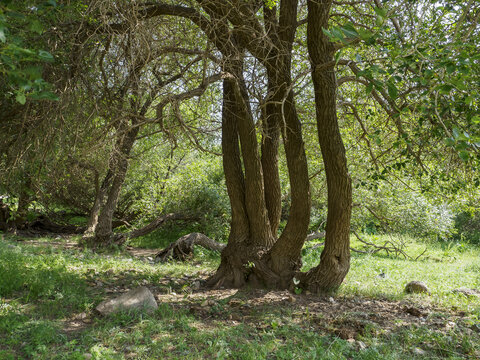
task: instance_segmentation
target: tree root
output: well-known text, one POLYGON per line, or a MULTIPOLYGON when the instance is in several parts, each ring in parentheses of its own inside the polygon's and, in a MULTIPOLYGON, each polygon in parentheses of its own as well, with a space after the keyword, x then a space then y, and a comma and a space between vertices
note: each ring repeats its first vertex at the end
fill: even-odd
POLYGON ((190 233, 190 234, 183 236, 173 243, 166 248, 157 253, 155 257, 157 262, 165 262, 171 259, 182 261, 185 261, 190 258, 193 254, 194 245, 198 245, 210 250, 222 252, 226 245, 226 244, 219 243, 209 238, 205 235, 200 233, 190 233))

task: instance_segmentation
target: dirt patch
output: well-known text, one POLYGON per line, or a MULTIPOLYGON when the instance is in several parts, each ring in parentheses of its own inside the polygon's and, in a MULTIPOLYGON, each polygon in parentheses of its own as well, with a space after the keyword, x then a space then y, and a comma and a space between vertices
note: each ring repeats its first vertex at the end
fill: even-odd
POLYGON ((356 339, 367 332, 386 333, 414 325, 425 326, 441 331, 448 331, 459 324, 466 313, 447 312, 424 304, 414 304, 404 301, 396 301, 372 299, 357 297, 339 297, 307 295, 296 295, 286 291, 250 290, 206 290, 202 290, 188 294, 156 294, 157 302, 168 304, 175 308, 183 308, 194 314, 198 319, 207 323, 211 321, 222 321, 227 324, 248 323, 257 326, 262 320, 262 314, 270 314, 274 311, 286 311, 291 321, 302 327, 309 327, 323 333, 332 333, 345 340, 356 339))

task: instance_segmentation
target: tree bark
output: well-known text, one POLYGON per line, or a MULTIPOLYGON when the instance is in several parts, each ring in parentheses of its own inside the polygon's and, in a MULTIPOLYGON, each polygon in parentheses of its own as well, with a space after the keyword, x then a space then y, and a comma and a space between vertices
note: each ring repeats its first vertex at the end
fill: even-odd
POLYGON ((113 166, 110 165, 106 175, 101 185, 99 184, 98 173, 95 173, 95 198, 94 203, 90 211, 89 218, 84 236, 90 236, 95 233, 95 229, 98 223, 99 214, 101 209, 104 204, 104 201, 107 189, 109 188, 112 177, 112 170, 113 166))
POLYGON ((265 107, 262 111, 262 132, 261 159, 262 168, 264 173, 264 178, 265 200, 271 229, 273 236, 277 236, 281 215, 282 206, 281 201, 281 190, 278 163, 278 154, 280 135, 279 120, 278 111, 276 111, 276 104, 274 103, 275 91, 273 84, 269 83, 265 107))
POLYGON ((230 199, 232 219, 230 233, 227 246, 221 253, 221 263, 215 274, 208 281, 208 285, 215 287, 223 286, 228 287, 242 287, 246 282, 249 271, 244 265, 260 257, 260 252, 269 245, 268 236, 258 236, 259 230, 265 230, 269 232, 268 218, 264 202, 258 199, 262 207, 259 212, 264 214, 263 225, 250 221, 249 212, 255 214, 255 204, 247 201, 255 195, 264 196, 263 191, 246 196, 247 188, 254 192, 259 183, 252 183, 252 172, 259 171, 254 167, 262 165, 255 164, 255 159, 244 166, 250 175, 248 188, 246 182, 247 180, 242 168, 241 155, 254 154, 257 147, 256 138, 253 144, 244 139, 241 153, 239 145, 239 134, 238 127, 243 126, 239 123, 244 122, 245 110, 241 109, 242 105, 237 96, 235 86, 236 79, 230 78, 223 81, 222 136, 222 149, 224 170, 228 194, 230 199), (250 145, 254 145, 255 149, 243 149, 250 145), (251 230, 255 226, 260 226, 264 229, 251 230))
POLYGON ((292 199, 287 224, 279 239, 273 246, 267 255, 263 257, 261 261, 256 263, 254 271, 256 276, 268 286, 279 288, 287 288, 291 286, 291 281, 301 265, 301 249, 306 238, 310 219, 310 197, 308 169, 303 140, 301 126, 296 110, 292 88, 291 70, 292 48, 295 35, 298 0, 283 0, 280 4, 280 14, 276 33, 271 29, 271 38, 279 52, 267 60, 267 74, 269 78, 270 92, 272 92, 272 111, 280 123, 287 162, 292 199))
POLYGON ((345 150, 340 134, 336 110, 336 82, 334 70, 324 64, 332 62, 334 58, 334 46, 323 33, 321 29, 327 27, 331 1, 320 2, 313 0, 308 0, 308 10, 307 45, 312 64, 312 78, 314 86, 318 136, 326 172, 328 195, 328 209, 325 244, 321 257, 319 265, 305 274, 299 274, 301 282, 300 286, 313 292, 329 292, 339 287, 348 272, 350 264, 350 251, 349 246, 350 222, 352 203, 352 192, 351 181, 348 171, 345 150))
POLYGON ((98 223, 95 229, 94 242, 96 246, 109 245, 112 240, 113 232, 112 224, 114 211, 115 211, 122 185, 123 185, 128 168, 128 158, 137 136, 139 130, 138 126, 128 128, 128 125, 125 125, 121 136, 120 146, 114 150, 113 154, 112 154, 114 167, 112 184, 108 191, 108 195, 105 203, 102 208, 98 219, 98 223))

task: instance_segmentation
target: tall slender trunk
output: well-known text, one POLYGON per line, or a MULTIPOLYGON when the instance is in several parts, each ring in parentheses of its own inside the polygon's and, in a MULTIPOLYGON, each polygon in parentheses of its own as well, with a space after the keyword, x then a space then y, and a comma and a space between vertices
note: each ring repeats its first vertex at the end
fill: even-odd
POLYGON ((284 288, 290 287, 292 279, 301 266, 301 250, 307 235, 310 218, 310 195, 308 169, 302 134, 301 124, 297 114, 292 87, 291 70, 292 48, 295 35, 298 0, 283 0, 280 4, 280 13, 277 32, 271 39, 277 42, 278 52, 267 65, 267 74, 269 78, 270 91, 274 94, 272 98, 272 108, 280 124, 287 162, 292 199, 287 224, 279 239, 264 258, 256 264, 255 273, 269 286, 284 288))
POLYGON ((120 146, 113 152, 113 163, 115 164, 112 183, 107 195, 107 199, 103 205, 98 219, 98 223, 95 229, 95 244, 108 244, 111 240, 113 233, 112 223, 114 214, 122 186, 123 185, 128 168, 128 158, 132 149, 140 127, 134 126, 136 127, 125 129, 123 134, 121 136, 120 146))
POLYGON ((242 167, 237 126, 238 106, 235 96, 234 89, 234 85, 231 80, 225 79, 223 83, 222 133, 222 147, 223 165, 228 195, 230 200, 231 210, 231 227, 227 247, 222 251, 221 258, 221 263, 215 275, 209 280, 209 284, 213 286, 225 286, 240 287, 245 284, 247 274, 243 265, 250 260, 248 258, 253 255, 247 250, 250 239, 250 228, 245 201, 245 179, 242 167))
MULTIPOLYGON (((280 134, 280 130, 279 125, 280 121, 274 100, 274 96, 267 96, 265 108, 262 111, 262 130, 261 161, 264 177, 265 200, 270 224, 273 236, 277 237, 278 227, 280 222, 282 206, 281 201, 281 190, 278 163, 278 154, 280 134)), ((274 94, 274 86, 269 81, 267 94, 274 94)))
POLYGON ((98 223, 99 214, 102 207, 104 203, 106 192, 110 185, 112 178, 112 169, 110 166, 101 185, 99 184, 98 173, 95 174, 95 198, 94 203, 90 211, 89 218, 84 236, 89 236, 93 234, 98 223))
POLYGON ((308 0, 308 16, 307 39, 308 49, 312 64, 312 78, 314 86, 318 136, 326 172, 328 195, 328 210, 326 230, 325 247, 322 253, 319 265, 301 276, 301 286, 315 292, 326 292, 338 288, 348 272, 350 264, 349 235, 350 231, 350 222, 352 203, 352 192, 351 181, 348 171, 345 150, 340 134, 336 110, 336 82, 334 69, 325 65, 333 61, 334 55, 334 47, 323 33, 321 29, 327 27, 331 1, 320 2, 313 0, 308 0))

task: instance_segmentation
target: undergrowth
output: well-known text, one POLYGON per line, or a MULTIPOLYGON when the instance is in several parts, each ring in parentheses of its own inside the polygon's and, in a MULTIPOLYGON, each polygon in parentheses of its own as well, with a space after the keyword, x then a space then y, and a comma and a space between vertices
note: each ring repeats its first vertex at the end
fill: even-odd
MULTIPOLYGON (((87 249, 49 246, 49 238, 32 241, 6 236, 0 242, 0 359, 212 359, 386 359, 433 358, 467 359, 480 357, 480 300, 451 292, 458 287, 480 288, 479 248, 452 244, 429 245, 426 253, 417 260, 390 257, 381 252, 374 254, 352 253, 352 267, 344 284, 331 301, 340 303, 360 299, 397 301, 402 306, 430 307, 435 310, 425 317, 405 323, 401 318, 392 330, 383 329, 373 323, 351 338, 344 338, 337 333, 339 319, 360 318, 364 313, 332 314, 335 321, 298 304, 287 302, 281 306, 276 303, 236 308, 228 305, 227 301, 216 299, 214 305, 202 306, 202 300, 191 300, 189 286, 194 279, 204 278, 218 267, 219 255, 199 249, 189 263, 156 264, 121 251, 96 254, 87 249), (100 317, 92 310, 100 301, 140 285, 148 286, 154 294, 169 294, 179 300, 162 302, 153 314, 122 313, 109 317, 100 317), (424 281, 430 289, 431 295, 406 295, 403 291, 405 284, 412 280, 424 281), (428 324, 441 323, 440 330, 428 324)), ((314 248, 315 243, 308 243, 304 250, 304 266, 306 270, 318 262, 322 247, 314 248)), ((406 250, 413 259, 424 251, 425 245, 413 239, 395 239, 409 243, 406 250)), ((368 240, 381 245, 388 238, 371 236, 368 240)), ((160 242, 154 239, 145 239, 144 246, 160 242)), ((352 238, 352 247, 365 250, 361 245, 352 238)), ((301 301, 303 294, 296 297, 301 301)))

